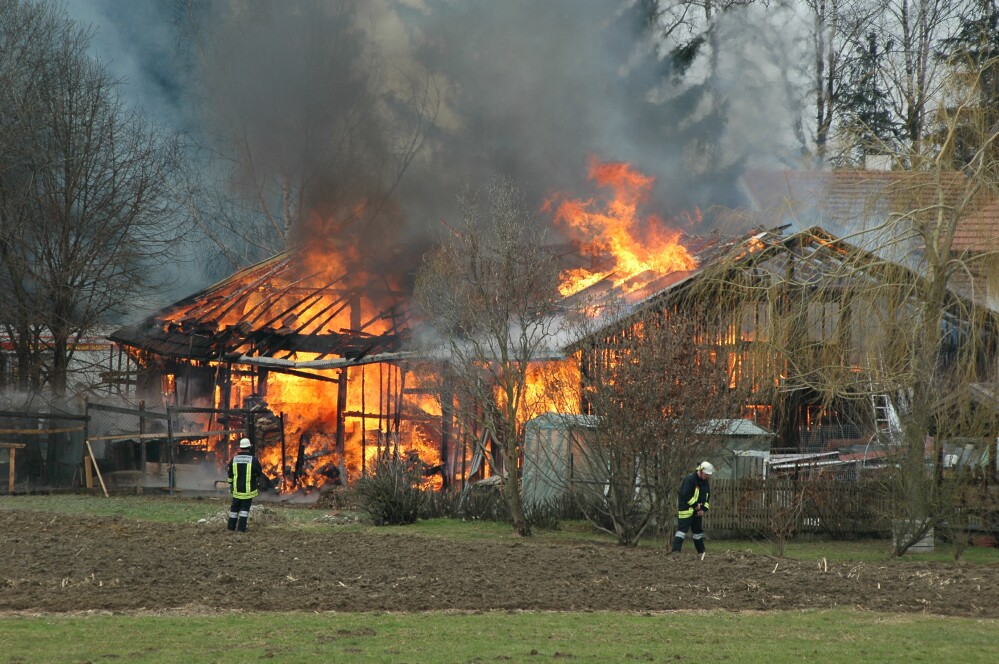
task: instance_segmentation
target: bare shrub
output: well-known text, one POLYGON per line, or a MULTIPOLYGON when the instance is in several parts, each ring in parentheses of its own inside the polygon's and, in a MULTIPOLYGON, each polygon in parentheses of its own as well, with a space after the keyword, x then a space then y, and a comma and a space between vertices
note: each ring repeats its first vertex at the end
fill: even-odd
POLYGON ((788 479, 768 480, 767 504, 764 515, 761 533, 768 542, 774 555, 780 557, 784 557, 786 546, 798 531, 805 504, 805 489, 803 483, 788 479))
POLYGON ((368 515, 375 525, 399 525, 415 523, 419 517, 425 501, 425 494, 419 487, 418 479, 403 460, 379 459, 372 474, 358 480, 355 486, 361 511, 368 515))

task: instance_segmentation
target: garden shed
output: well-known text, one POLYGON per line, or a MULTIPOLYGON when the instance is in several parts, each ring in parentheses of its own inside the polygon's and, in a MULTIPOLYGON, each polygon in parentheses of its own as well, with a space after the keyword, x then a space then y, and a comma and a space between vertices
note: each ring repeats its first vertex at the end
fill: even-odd
POLYGON ((775 437, 774 433, 748 419, 718 419, 705 422, 705 434, 712 437, 717 437, 719 444, 712 447, 722 450, 715 459, 709 459, 717 469, 712 479, 737 479, 756 476, 763 476, 775 437))
POLYGON ((585 453, 590 439, 600 420, 596 416, 548 412, 525 422, 525 433, 522 486, 525 506, 539 505, 557 499, 576 483, 592 485, 606 481, 606 471, 592 468, 585 453))

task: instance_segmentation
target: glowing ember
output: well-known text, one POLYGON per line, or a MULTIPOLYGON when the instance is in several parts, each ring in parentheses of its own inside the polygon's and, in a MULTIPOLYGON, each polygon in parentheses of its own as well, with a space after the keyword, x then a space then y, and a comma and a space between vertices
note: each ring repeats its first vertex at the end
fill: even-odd
MULTIPOLYGON (((668 227, 657 215, 639 216, 639 207, 647 201, 655 179, 645 175, 623 162, 602 163, 591 158, 589 166, 589 179, 612 193, 612 198, 600 204, 593 199, 581 200, 550 200, 545 209, 554 209, 554 218, 588 255, 612 257, 613 264, 609 269, 593 271, 582 268, 563 271, 560 292, 565 296, 576 293, 609 276, 617 287, 621 287, 634 276, 648 271, 659 275, 696 268, 696 261, 679 242, 681 233, 668 227)), ((700 221, 698 211, 688 221, 700 221)))

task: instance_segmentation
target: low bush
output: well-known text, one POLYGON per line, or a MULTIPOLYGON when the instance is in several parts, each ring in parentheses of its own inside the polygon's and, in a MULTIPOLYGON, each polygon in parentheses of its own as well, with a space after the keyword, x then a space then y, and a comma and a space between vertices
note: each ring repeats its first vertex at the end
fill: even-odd
POLYGON ((465 487, 459 495, 456 517, 468 520, 511 521, 511 518, 508 505, 499 485, 472 484, 465 487))
POLYGON ((458 518, 460 510, 460 492, 451 490, 443 490, 439 491, 427 490, 424 495, 424 499, 421 507, 420 518, 425 519, 445 518, 449 519, 458 518))
POLYGON ((399 525, 415 523, 423 511, 426 495, 419 485, 420 477, 415 477, 411 468, 404 461, 391 459, 380 459, 371 474, 357 481, 354 490, 357 497, 359 509, 368 516, 375 525, 399 525))
POLYGON ((558 530, 569 512, 574 506, 573 501, 564 496, 559 496, 554 498, 525 506, 525 518, 532 528, 538 528, 550 530, 558 530))

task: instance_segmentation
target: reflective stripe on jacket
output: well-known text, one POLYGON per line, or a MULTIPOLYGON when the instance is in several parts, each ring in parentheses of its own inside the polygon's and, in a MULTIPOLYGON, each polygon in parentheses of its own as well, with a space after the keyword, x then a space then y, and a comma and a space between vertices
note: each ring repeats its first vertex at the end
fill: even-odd
POLYGON ((261 467, 257 458, 250 454, 238 454, 232 458, 228 467, 228 481, 231 486, 233 497, 242 499, 253 498, 258 495, 259 480, 261 473, 261 467))
POLYGON ((691 518, 695 512, 695 507, 699 502, 704 510, 709 509, 710 488, 708 479, 701 480, 696 471, 685 477, 681 483, 678 498, 678 519, 691 518))

